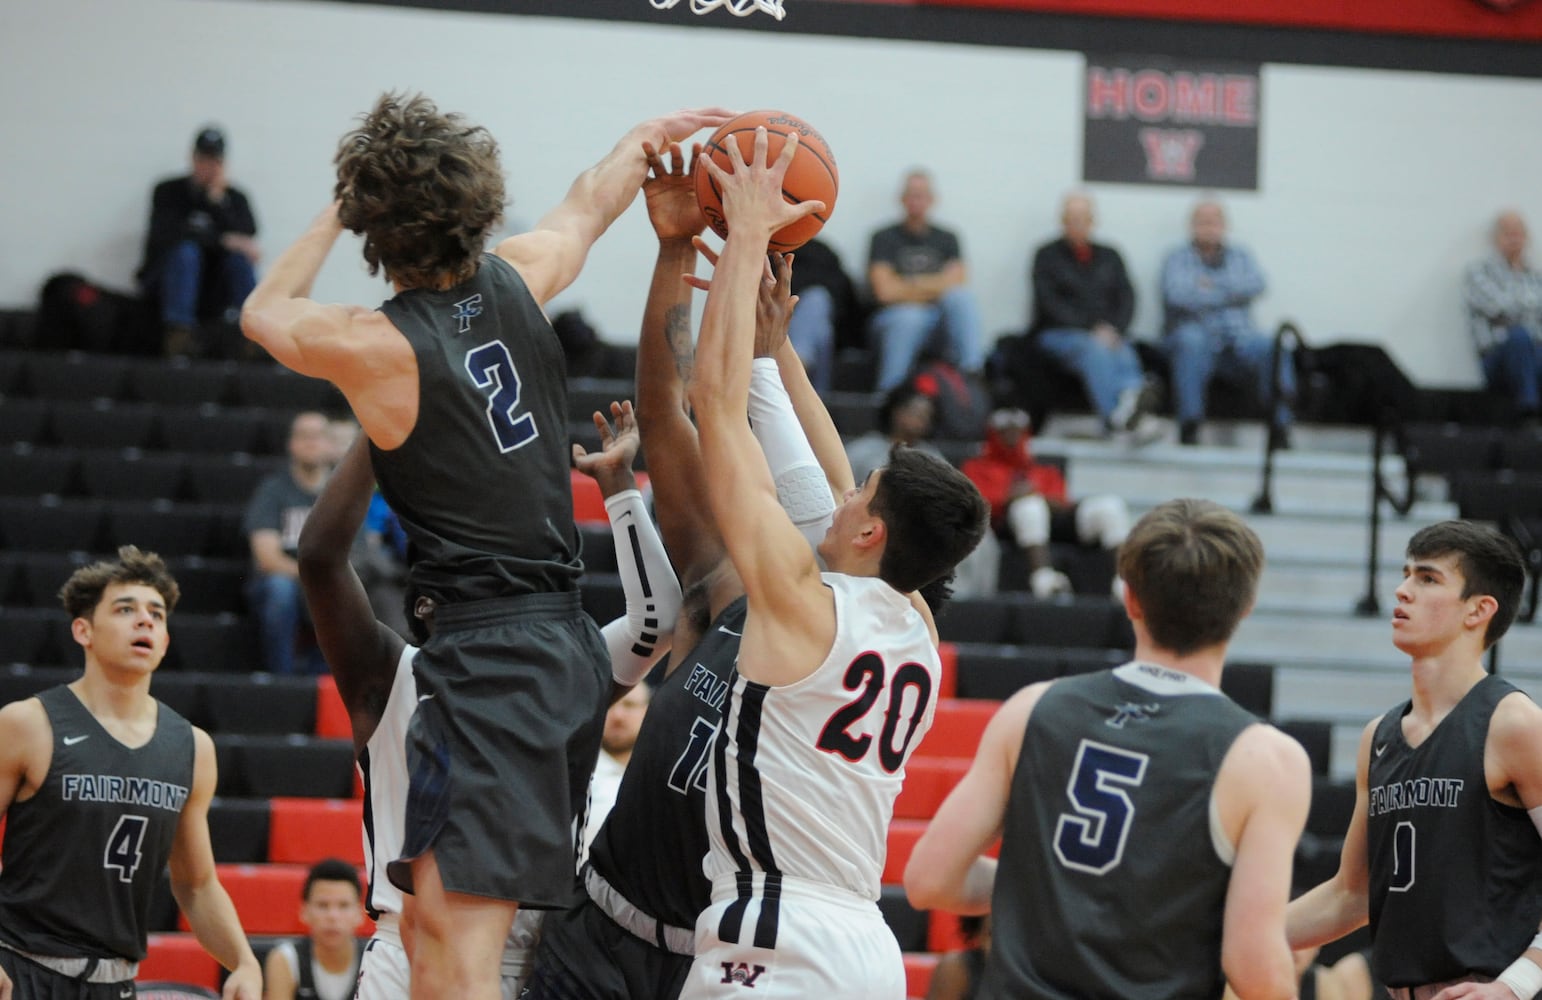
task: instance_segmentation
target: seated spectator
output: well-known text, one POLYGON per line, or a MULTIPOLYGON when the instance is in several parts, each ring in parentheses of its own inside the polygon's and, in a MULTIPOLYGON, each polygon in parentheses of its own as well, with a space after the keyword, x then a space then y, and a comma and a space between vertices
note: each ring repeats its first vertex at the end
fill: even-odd
POLYGON ((1111 247, 1091 242, 1095 213, 1089 196, 1071 193, 1062 204, 1062 236, 1038 248, 1032 265, 1033 314, 1029 329, 1041 349, 1083 382, 1087 396, 1102 421, 1104 433, 1135 432, 1141 442, 1154 438, 1159 429, 1148 416, 1157 403, 1154 389, 1148 388, 1139 359, 1128 338, 1128 327, 1135 310, 1135 295, 1120 253, 1111 247))
MULTIPOLYGON (((1248 250, 1226 242, 1226 218, 1220 204, 1205 200, 1194 207, 1191 219, 1191 242, 1171 252, 1163 265, 1161 283, 1166 321, 1166 344, 1170 359, 1172 388, 1182 444, 1197 445, 1200 425, 1205 416, 1206 391, 1213 376, 1253 383, 1260 403, 1270 397, 1273 339, 1258 330, 1251 317, 1251 303, 1265 290, 1265 278, 1248 250)), ((1289 447, 1290 402, 1295 392, 1294 366, 1288 355, 1280 366, 1281 399, 1271 419, 1270 434, 1277 447, 1289 447)))
POLYGON ((904 380, 918 357, 940 340, 939 354, 965 372, 979 373, 984 363, 983 327, 975 298, 966 286, 967 274, 957 235, 930 222, 930 211, 935 200, 929 175, 918 170, 907 175, 901 195, 904 221, 878 231, 871 239, 868 280, 878 307, 870 320, 870 337, 880 356, 876 388, 885 392, 904 380))
POLYGON ((256 617, 265 668, 270 673, 317 675, 326 672, 326 665, 315 643, 301 643, 303 626, 310 625, 299 583, 296 556, 301 529, 332 467, 335 445, 325 416, 318 412, 301 412, 292 421, 288 443, 289 465, 261 481, 247 506, 243 522, 253 560, 253 574, 247 585, 247 601, 256 617))
POLYGON ((1489 391, 1505 394, 1513 403, 1521 420, 1535 427, 1539 413, 1539 374, 1542 370, 1542 274, 1525 259, 1529 235, 1523 218, 1514 210, 1499 214, 1493 229, 1494 254, 1469 266, 1466 276, 1465 295, 1475 344, 1489 391))
POLYGON ((970 1000, 975 997, 982 984, 985 965, 990 950, 991 932, 991 919, 989 914, 973 916, 963 916, 958 921, 965 943, 964 949, 947 953, 940 958, 935 968, 927 994, 927 1000, 970 1000))
POLYGON ((139 281, 147 296, 158 302, 163 330, 163 350, 169 357, 204 353, 209 347, 199 329, 199 316, 213 313, 233 328, 242 304, 256 285, 255 266, 260 257, 253 214, 246 194, 228 183, 225 173, 225 136, 213 127, 202 130, 195 138, 191 174, 162 181, 155 186, 139 281))
POLYGON ((300 919, 307 929, 306 937, 281 941, 268 953, 264 966, 264 1000, 296 1000, 303 997, 319 1000, 346 1000, 354 996, 365 942, 355 935, 364 918, 360 878, 355 867, 341 860, 326 859, 311 867, 303 887, 300 919))
POLYGON ((878 417, 878 428, 847 442, 846 449, 855 482, 860 483, 874 470, 887 464, 890 451, 894 445, 902 445, 924 451, 939 458, 946 458, 930 440, 935 416, 935 404, 921 389, 909 383, 903 383, 889 391, 880 406, 878 417))
POLYGON ((813 385, 821 394, 831 388, 838 331, 853 315, 857 308, 857 295, 852 282, 834 251, 820 240, 814 238, 795 252, 796 264, 791 279, 791 291, 799 298, 788 326, 788 338, 808 372, 813 385))
POLYGON ((1090 497, 1074 502, 1068 499, 1064 477, 1058 468, 1034 462, 1030 448, 1031 437, 1029 416, 1019 409, 1001 409, 991 415, 980 454, 963 462, 961 469, 991 505, 992 523, 997 534, 1023 548, 1030 569, 1029 586, 1036 597, 1048 597, 1072 591, 1070 579, 1051 565, 1049 543, 1053 541, 1117 549, 1130 529, 1130 514, 1122 498, 1107 495, 1090 497))
POLYGON ((612 808, 651 698, 651 690, 645 681, 633 687, 622 697, 609 706, 605 717, 601 746, 592 778, 580 852, 580 863, 587 857, 589 848, 612 808))
MULTIPOLYGON (((936 410, 933 400, 918 386, 910 382, 904 382, 890 391, 880 407, 878 428, 846 443, 846 448, 855 481, 860 484, 876 469, 888 463, 890 451, 897 446, 912 447, 946 460, 946 456, 931 441, 936 410)), ((988 533, 965 560, 956 568, 951 590, 953 597, 964 598, 989 596, 997 592, 1000 550, 993 537, 988 533)))

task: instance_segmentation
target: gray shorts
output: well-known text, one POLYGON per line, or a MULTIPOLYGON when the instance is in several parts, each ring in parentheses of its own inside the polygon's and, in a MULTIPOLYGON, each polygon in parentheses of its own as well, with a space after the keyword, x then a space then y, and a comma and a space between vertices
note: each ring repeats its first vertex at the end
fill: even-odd
POLYGON ((445 890, 517 902, 534 909, 565 908, 573 903, 577 835, 600 742, 612 674, 600 631, 581 609, 578 593, 557 593, 441 606, 434 611, 434 633, 413 661, 419 700, 407 737, 409 780, 403 856, 388 867, 392 883, 411 892, 410 861, 432 848, 445 890))

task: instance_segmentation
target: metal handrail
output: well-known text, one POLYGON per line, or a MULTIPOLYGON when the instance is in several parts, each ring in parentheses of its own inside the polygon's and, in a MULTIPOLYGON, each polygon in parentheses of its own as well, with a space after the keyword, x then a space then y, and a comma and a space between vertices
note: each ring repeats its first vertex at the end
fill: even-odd
POLYGON ((1355 612, 1362 616, 1374 616, 1380 613, 1376 579, 1379 557, 1379 531, 1381 520, 1381 502, 1386 500, 1398 516, 1403 517, 1409 513, 1416 499, 1415 482, 1418 472, 1411 466, 1405 466, 1405 495, 1398 497, 1386 482, 1382 472, 1385 439, 1390 435, 1396 441, 1398 451, 1406 455, 1403 425, 1395 411, 1388 409, 1383 411, 1381 418, 1373 432, 1368 552, 1366 565, 1367 579, 1366 591, 1355 607, 1355 612))
POLYGON ((1297 352, 1306 346, 1300 329, 1294 322, 1287 320, 1280 324, 1274 336, 1270 364, 1269 392, 1265 401, 1267 426, 1270 430, 1266 437, 1260 492, 1251 504, 1250 511, 1256 514, 1273 514, 1272 488, 1273 484, 1274 453, 1277 449, 1277 436, 1274 432, 1278 406, 1282 400, 1281 377, 1282 363, 1287 360, 1285 341, 1291 340, 1297 352))

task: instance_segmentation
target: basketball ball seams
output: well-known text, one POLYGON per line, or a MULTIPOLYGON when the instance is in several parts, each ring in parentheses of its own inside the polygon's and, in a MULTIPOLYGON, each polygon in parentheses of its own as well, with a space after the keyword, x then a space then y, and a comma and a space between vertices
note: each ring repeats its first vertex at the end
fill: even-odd
MULTIPOLYGON (((797 205, 812 201, 824 203, 824 211, 810 214, 771 233, 769 248, 777 252, 791 252, 818 234, 832 215, 839 188, 838 171, 833 154, 823 136, 801 119, 776 110, 758 110, 744 113, 713 134, 703 146, 708 158, 724 171, 731 173, 734 167, 729 141, 736 143, 740 160, 747 162, 753 157, 754 136, 760 127, 767 127, 768 139, 780 138, 781 144, 768 144, 767 159, 773 163, 785 149, 786 135, 798 134, 799 143, 780 192, 787 203, 797 205)), ((698 204, 709 225, 718 236, 727 238, 729 228, 722 206, 723 189, 704 165, 698 164, 695 188, 698 204)))

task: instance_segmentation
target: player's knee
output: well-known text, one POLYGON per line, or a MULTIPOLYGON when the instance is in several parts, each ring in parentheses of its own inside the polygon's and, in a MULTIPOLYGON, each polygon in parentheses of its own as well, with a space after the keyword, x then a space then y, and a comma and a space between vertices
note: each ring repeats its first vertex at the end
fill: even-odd
POLYGON ((1037 494, 1018 498, 1010 503, 1007 510, 1007 520, 1014 539, 1020 547, 1027 548, 1045 544, 1049 541, 1051 516, 1047 501, 1037 494))
POLYGON ((1077 503, 1076 522, 1078 538, 1085 544, 1095 544, 1108 549, 1116 548, 1122 543, 1130 530, 1131 522, 1128 507, 1122 498, 1110 495, 1100 495, 1087 498, 1077 503))

